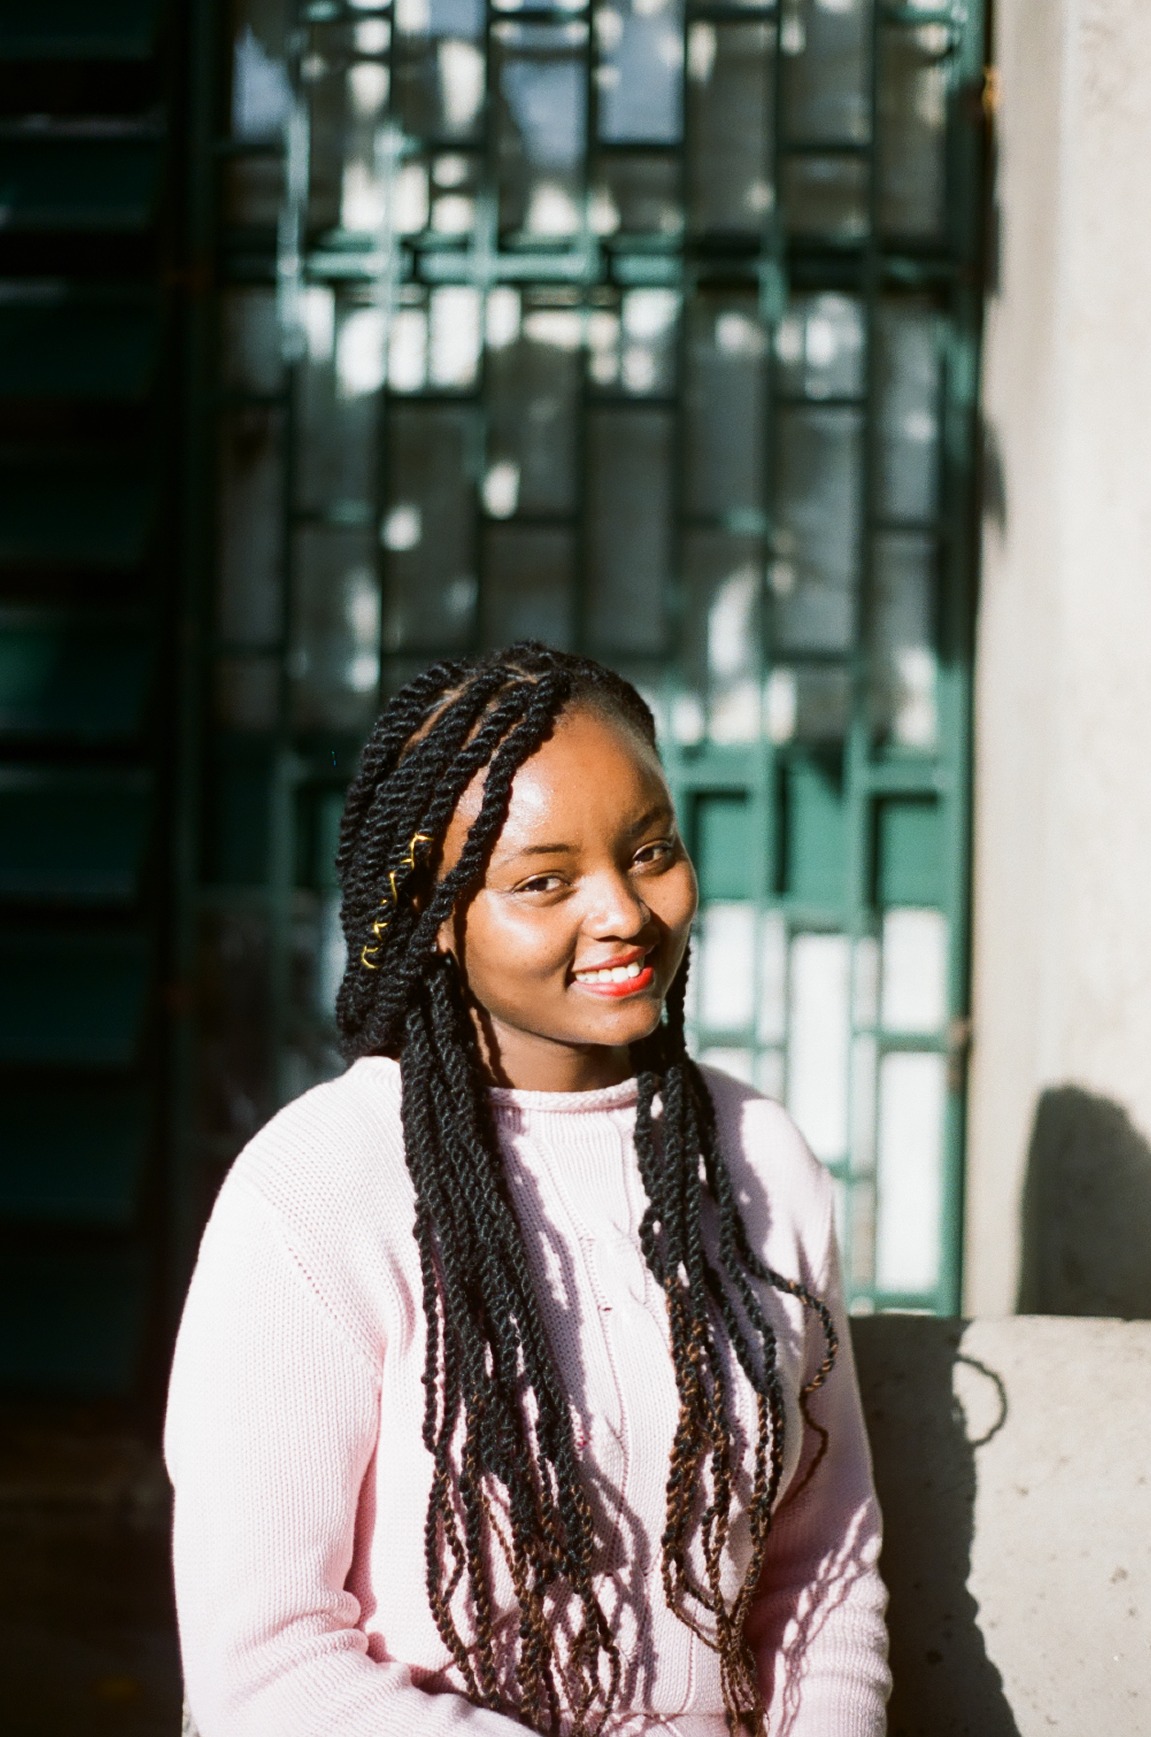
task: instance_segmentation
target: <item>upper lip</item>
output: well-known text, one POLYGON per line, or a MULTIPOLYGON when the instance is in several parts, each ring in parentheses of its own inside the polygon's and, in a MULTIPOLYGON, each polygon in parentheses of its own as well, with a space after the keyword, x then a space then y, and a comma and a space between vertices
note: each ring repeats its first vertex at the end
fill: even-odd
POLYGON ((592 962, 586 962, 573 966, 573 974, 624 967, 634 962, 642 961, 653 950, 649 947, 641 948, 636 947, 605 959, 592 962))

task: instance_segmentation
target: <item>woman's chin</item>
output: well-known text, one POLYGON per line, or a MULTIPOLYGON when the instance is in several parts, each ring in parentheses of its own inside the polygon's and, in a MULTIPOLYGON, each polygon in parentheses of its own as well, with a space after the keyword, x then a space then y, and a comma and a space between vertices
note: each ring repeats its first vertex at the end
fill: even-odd
POLYGON ((661 996, 649 992, 611 1006, 611 1011, 597 1021, 598 1035, 591 1040, 612 1047, 639 1042, 651 1036, 658 1026, 662 1017, 663 1001, 661 996))

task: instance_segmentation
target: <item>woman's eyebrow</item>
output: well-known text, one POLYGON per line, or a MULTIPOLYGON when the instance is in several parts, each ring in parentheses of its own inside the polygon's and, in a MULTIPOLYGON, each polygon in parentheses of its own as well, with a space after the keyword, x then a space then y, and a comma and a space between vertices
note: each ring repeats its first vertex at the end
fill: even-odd
POLYGON ((493 857, 494 861, 509 862, 521 857, 562 854, 574 854, 576 847, 569 843, 543 843, 524 846, 493 857))
POLYGON ((674 818, 674 810, 669 800, 662 799, 654 804, 627 829, 633 835, 646 829, 649 825, 658 820, 670 820, 674 818))

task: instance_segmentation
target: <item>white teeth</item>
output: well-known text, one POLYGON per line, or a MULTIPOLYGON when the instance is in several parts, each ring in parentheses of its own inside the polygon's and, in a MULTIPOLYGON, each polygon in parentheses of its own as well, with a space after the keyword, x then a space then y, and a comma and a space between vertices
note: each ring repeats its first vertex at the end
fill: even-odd
POLYGON ((589 983, 621 982, 637 978, 644 968, 644 961, 633 961, 629 965, 575 973, 577 980, 589 983))

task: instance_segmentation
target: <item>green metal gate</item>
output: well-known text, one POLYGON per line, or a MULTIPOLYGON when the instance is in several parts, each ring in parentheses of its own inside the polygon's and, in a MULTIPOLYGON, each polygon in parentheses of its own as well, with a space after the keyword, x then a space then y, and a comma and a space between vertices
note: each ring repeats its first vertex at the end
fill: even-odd
POLYGON ((222 1168, 274 1104, 335 1068, 329 1010, 341 960, 330 867, 342 788, 380 697, 434 656, 533 635, 600 655, 634 678, 654 704, 704 889, 692 1012, 697 1049, 785 1098, 837 1180, 852 1306, 954 1310, 958 1300, 965 991, 972 484, 979 291, 982 10, 977 1, 897 5, 861 0, 600 0, 394 0, 237 0, 231 15, 231 125, 220 144, 218 389, 207 406, 217 464, 214 579, 206 606, 204 851, 188 868, 201 994, 195 1096, 204 1109, 185 1147, 185 1198, 207 1199, 222 1168))
POLYGON ((156 1305, 169 1224, 161 1117, 166 1078, 167 846, 172 784, 162 668, 170 645, 173 613, 172 464, 179 361, 176 297, 179 82, 179 8, 160 0, 42 0, 4 7, 0 19, 0 684, 0 1390, 136 1394, 143 1364, 160 1365, 165 1337, 156 1305))

